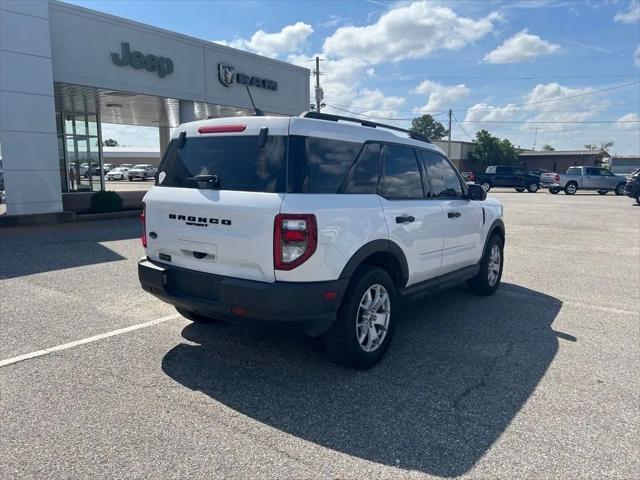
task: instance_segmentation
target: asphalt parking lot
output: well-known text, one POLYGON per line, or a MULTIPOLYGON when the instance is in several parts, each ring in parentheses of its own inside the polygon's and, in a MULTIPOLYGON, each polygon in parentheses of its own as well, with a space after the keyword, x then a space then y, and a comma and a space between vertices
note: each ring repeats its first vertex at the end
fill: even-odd
POLYGON ((138 288, 136 263, 142 253, 137 219, 0 230, 0 416, 0 478, 322 478, 331 479, 460 477, 467 478, 634 478, 640 469, 640 211, 630 198, 584 194, 572 196, 491 191, 505 206, 507 236, 503 284, 495 297, 474 297, 460 287, 430 298, 405 310, 386 360, 370 371, 351 371, 329 363, 316 341, 278 337, 226 324, 194 325, 138 288), (66 348, 13 363, 16 357, 60 345, 66 348))

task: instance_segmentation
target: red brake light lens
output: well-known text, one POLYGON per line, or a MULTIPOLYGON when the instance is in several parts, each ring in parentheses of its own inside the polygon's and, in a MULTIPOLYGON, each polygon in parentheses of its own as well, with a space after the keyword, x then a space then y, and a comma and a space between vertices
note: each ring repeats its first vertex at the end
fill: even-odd
POLYGON ((555 177, 555 181, 560 181, 560 177, 559 174, 556 174, 555 177))
POLYGON ((292 270, 303 263, 312 256, 316 249, 317 245, 317 224, 315 215, 311 214, 279 214, 275 216, 274 227, 274 268, 277 270, 292 270))
POLYGON ((146 205, 143 204, 143 211, 140 216, 140 219, 142 223, 142 230, 141 241, 144 248, 147 248, 146 224, 146 205))
POLYGON ((246 130, 246 124, 236 124, 234 125, 218 125, 202 127, 198 128, 198 134, 219 133, 237 133, 242 132, 246 130))

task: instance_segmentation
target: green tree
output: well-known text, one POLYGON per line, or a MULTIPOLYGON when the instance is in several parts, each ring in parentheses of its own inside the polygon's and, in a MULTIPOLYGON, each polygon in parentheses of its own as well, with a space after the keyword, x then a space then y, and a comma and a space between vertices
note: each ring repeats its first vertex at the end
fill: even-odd
POLYGON ((410 131, 422 134, 431 140, 440 140, 447 136, 449 132, 440 122, 434 119, 431 115, 425 114, 412 120, 410 131))
POLYGON ((542 151, 555 151, 555 148, 548 144, 546 144, 542 147, 542 151))
POLYGON ((115 140, 111 138, 110 138, 103 141, 103 146, 114 147, 118 146, 118 142, 115 140))
POLYGON ((601 142, 598 144, 587 144, 583 146, 587 150, 601 150, 608 151, 608 149, 614 146, 614 142, 613 141, 610 141, 606 142, 601 142))
POLYGON ((519 164, 518 154, 516 149, 512 143, 507 139, 501 139, 492 135, 487 130, 482 130, 476 133, 476 138, 473 142, 474 148, 469 157, 481 168, 485 168, 491 165, 515 165, 519 164))

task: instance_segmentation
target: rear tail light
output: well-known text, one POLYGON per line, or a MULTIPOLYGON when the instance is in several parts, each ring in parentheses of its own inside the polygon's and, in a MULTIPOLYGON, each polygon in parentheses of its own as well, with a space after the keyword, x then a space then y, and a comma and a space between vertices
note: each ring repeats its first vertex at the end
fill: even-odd
POLYGON ((555 174, 555 181, 559 182, 560 181, 560 177, 559 174, 555 174))
POLYGON ((147 248, 146 224, 146 205, 143 204, 143 211, 140 216, 140 219, 142 223, 142 230, 141 241, 144 248, 147 248))
POLYGON ((295 268, 303 263, 312 256, 316 249, 317 243, 317 226, 315 214, 279 214, 275 216, 274 229, 274 266, 276 270, 290 270, 295 268))
POLYGON ((469 181, 475 181, 476 177, 474 173, 472 171, 469 175, 469 181))

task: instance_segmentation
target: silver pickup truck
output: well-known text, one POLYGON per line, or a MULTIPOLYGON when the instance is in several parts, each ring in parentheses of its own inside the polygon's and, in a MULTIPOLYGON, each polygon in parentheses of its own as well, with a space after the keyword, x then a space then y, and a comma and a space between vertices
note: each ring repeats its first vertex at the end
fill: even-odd
POLYGON ((610 191, 614 191, 616 195, 623 195, 626 181, 626 177, 622 175, 615 175, 605 168, 585 166, 568 167, 567 173, 563 175, 553 174, 541 176, 541 187, 548 188, 550 193, 556 194, 563 190, 568 195, 573 195, 579 190, 594 190, 603 196, 610 191))

